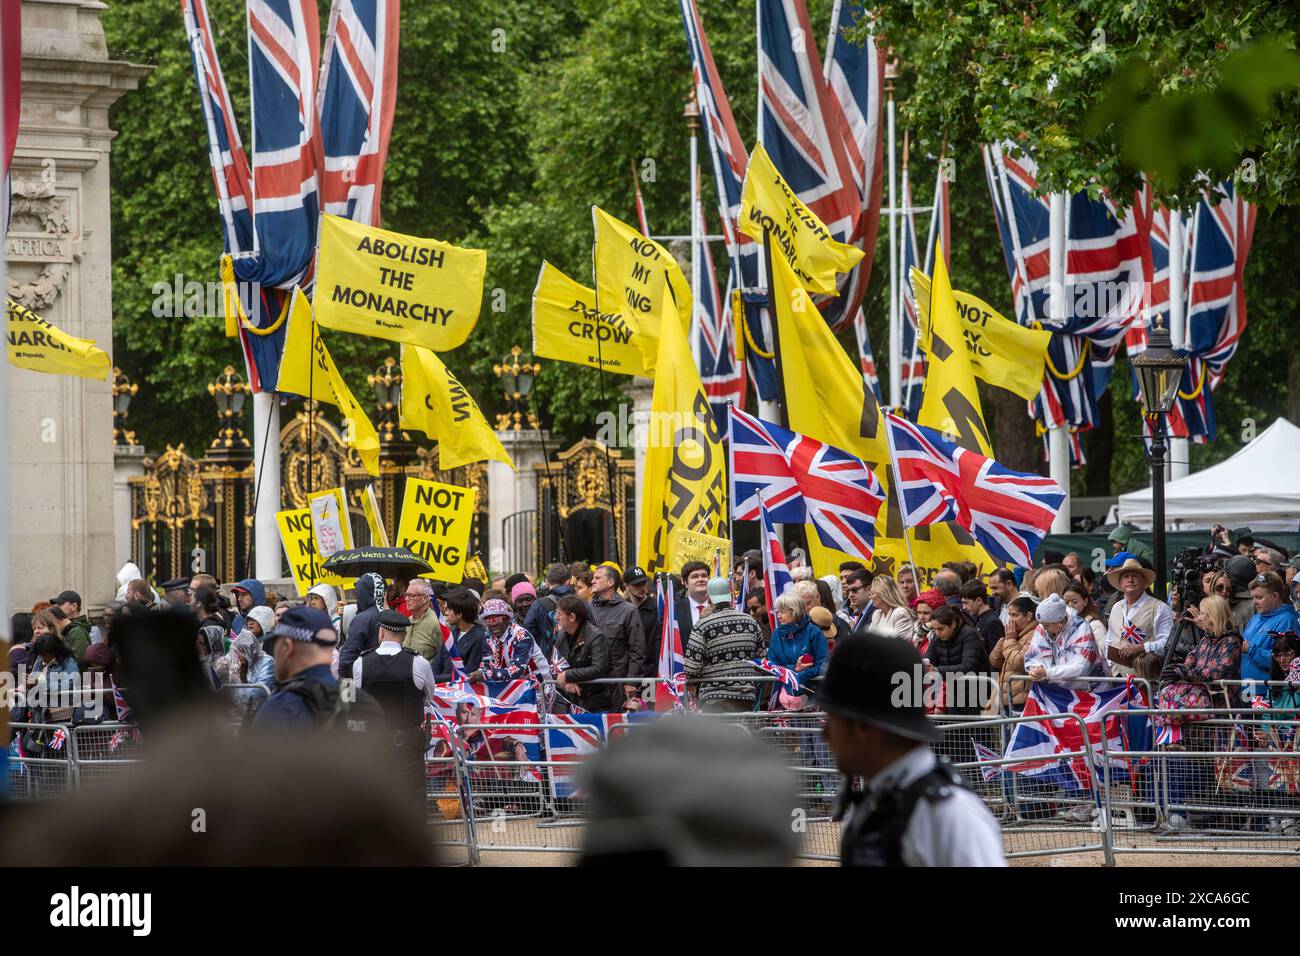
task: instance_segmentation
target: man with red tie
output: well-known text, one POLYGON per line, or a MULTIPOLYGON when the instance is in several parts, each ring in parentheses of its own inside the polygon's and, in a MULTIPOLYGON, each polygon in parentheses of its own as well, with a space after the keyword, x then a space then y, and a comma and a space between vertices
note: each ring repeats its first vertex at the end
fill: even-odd
POLYGON ((708 592, 710 573, 708 565, 701 561, 688 561, 683 566, 680 573, 686 593, 679 597, 675 605, 676 620, 680 631, 683 648, 685 648, 695 624, 711 604, 708 592))

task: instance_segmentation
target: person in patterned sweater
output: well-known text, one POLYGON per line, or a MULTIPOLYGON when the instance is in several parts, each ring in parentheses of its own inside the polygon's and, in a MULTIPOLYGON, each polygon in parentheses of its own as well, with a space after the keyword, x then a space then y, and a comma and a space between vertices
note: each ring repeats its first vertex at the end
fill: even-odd
POLYGON ((708 594, 711 607, 697 622, 684 649, 685 673, 688 680, 701 679, 700 683, 686 685, 696 695, 701 711, 715 713, 738 713, 752 710, 755 702, 755 688, 752 683, 736 682, 707 683, 713 678, 753 676, 755 669, 750 662, 759 655, 762 638, 760 627, 750 615, 733 609, 730 584, 728 578, 718 577, 708 581, 708 594))

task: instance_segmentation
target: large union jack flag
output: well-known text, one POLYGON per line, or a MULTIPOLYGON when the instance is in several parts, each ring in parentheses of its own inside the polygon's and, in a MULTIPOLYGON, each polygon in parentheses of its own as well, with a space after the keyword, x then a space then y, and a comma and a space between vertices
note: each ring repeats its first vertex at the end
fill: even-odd
MULTIPOLYGON (((1031 688, 1022 716, 1045 718, 1015 725, 1004 754, 1005 758, 1025 758, 1017 763, 1002 765, 1002 771, 1034 775, 1048 775, 1070 789, 1092 789, 1093 783, 1087 752, 1092 751, 1094 764, 1100 771, 1104 739, 1107 753, 1118 753, 1127 750, 1124 728, 1124 709, 1145 706, 1140 694, 1126 683, 1112 687, 1099 686, 1096 691, 1070 690, 1050 684, 1035 682, 1031 688)), ((1127 761, 1111 757, 1112 770, 1127 767, 1127 761)))
POLYGON ((1188 362, 1178 396, 1167 420, 1171 435, 1206 443, 1216 435, 1212 393, 1223 377, 1246 325, 1246 301, 1243 274, 1254 230, 1256 209, 1239 196, 1232 181, 1226 180, 1206 189, 1189 219, 1162 206, 1153 206, 1148 184, 1139 195, 1138 209, 1143 230, 1147 236, 1143 265, 1148 291, 1146 322, 1133 325, 1126 338, 1130 356, 1145 350, 1148 329, 1159 321, 1169 330, 1172 295, 1181 296, 1186 325, 1188 362), (1183 280, 1179 289, 1171 288, 1170 232, 1176 223, 1183 230, 1183 280))
POLYGON ((510 681, 477 683, 473 684, 458 682, 436 685, 430 712, 447 721, 457 722, 457 709, 466 706, 470 709, 465 722, 472 723, 514 725, 528 725, 530 729, 502 731, 502 733, 526 743, 539 744, 540 737, 537 727, 539 716, 535 685, 529 678, 510 681))
POLYGON ((1054 332, 1048 349, 1048 373, 1033 409, 1035 418, 1045 427, 1071 425, 1086 429, 1098 423, 1097 400, 1109 383, 1115 352, 1140 310, 1143 286, 1142 243, 1135 212, 1131 208, 1121 217, 1108 195, 1092 200, 1085 191, 1067 197, 1065 212, 1066 251, 1064 324, 1053 325, 1049 309, 1050 277, 1049 198, 1037 194, 1036 164, 1030 156, 1013 156, 1003 143, 984 146, 984 158, 997 224, 1010 277, 1017 321, 1024 325, 1040 323, 1054 332))
POLYGON ((995 558, 1024 567, 1031 566, 1033 553, 1049 529, 1066 496, 1060 487, 1049 478, 1015 471, 943 437, 940 433, 886 412, 887 426, 901 491, 900 499, 904 520, 910 527, 952 520, 965 529, 995 558))
POLYGON ((874 547, 876 517, 886 497, 878 480, 860 459, 833 446, 731 408, 730 452, 734 507, 733 517, 738 520, 758 520, 761 506, 767 508, 773 521, 781 523, 812 523, 823 545, 870 560, 874 547))
POLYGON ((320 74, 321 184, 323 211, 371 226, 380 224, 380 199, 385 161, 393 120, 397 85, 400 0, 335 0, 331 12, 320 74))

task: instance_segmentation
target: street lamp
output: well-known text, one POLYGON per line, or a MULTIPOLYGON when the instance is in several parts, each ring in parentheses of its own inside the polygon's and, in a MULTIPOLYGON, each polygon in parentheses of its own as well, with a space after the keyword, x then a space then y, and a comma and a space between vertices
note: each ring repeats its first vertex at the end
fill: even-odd
POLYGON ((217 405, 219 425, 218 435, 209 446, 209 458, 243 457, 250 445, 241 428, 242 413, 250 388, 232 366, 226 366, 216 381, 205 386, 217 405))
POLYGON ((527 409, 527 400, 541 365, 526 358, 521 363, 520 358, 523 351, 520 346, 515 345, 501 363, 493 365, 493 372, 501 380, 503 393, 509 412, 498 415, 497 430, 521 430, 526 416, 530 428, 535 429, 539 427, 536 418, 527 409))
POLYGON ((399 425, 399 408, 401 397, 402 375, 397 362, 392 356, 387 356, 383 365, 377 368, 375 373, 367 376, 368 382, 372 387, 380 418, 380 429, 384 432, 384 441, 393 441, 399 425))
POLYGON ((134 446, 136 442, 134 431, 127 431, 126 421, 132 398, 137 394, 139 386, 130 382, 129 378, 118 368, 114 368, 111 388, 113 399, 114 443, 118 446, 134 446))
POLYGON ((1163 601, 1167 599, 1164 489, 1164 475, 1167 432, 1166 417, 1176 399, 1183 372, 1187 365, 1187 357, 1172 348, 1169 333, 1164 327, 1162 318, 1158 317, 1156 324, 1149 335, 1146 349, 1131 361, 1137 377, 1143 412, 1152 426, 1152 440, 1150 454, 1152 481, 1153 546, 1156 577, 1156 596, 1163 601))

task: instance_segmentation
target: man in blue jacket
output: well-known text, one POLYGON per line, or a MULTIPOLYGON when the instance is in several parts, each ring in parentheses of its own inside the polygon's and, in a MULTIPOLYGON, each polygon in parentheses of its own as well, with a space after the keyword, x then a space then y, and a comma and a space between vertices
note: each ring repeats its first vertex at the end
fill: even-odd
POLYGON ((548 567, 545 578, 549 591, 533 603, 526 616, 523 625, 533 637, 537 645, 549 661, 555 640, 556 610, 560 597, 576 593, 571 585, 573 577, 572 569, 569 565, 556 562, 548 567))
POLYGON ((260 581, 251 578, 242 580, 232 586, 231 590, 237 606, 237 612, 232 621, 231 626, 232 631, 237 635, 245 626, 244 622, 248 612, 253 607, 265 604, 265 589, 260 581))
MULTIPOLYGON (((1274 634, 1300 629, 1297 613, 1287 600, 1287 588, 1281 576, 1273 572, 1266 572, 1256 576, 1251 582, 1251 592, 1255 613, 1247 624, 1243 636, 1244 640, 1241 657, 1241 677, 1243 681, 1267 681, 1271 675, 1274 634)), ((1256 687, 1246 683, 1242 689, 1244 697, 1248 698, 1258 695, 1268 697, 1267 685, 1256 687)))

